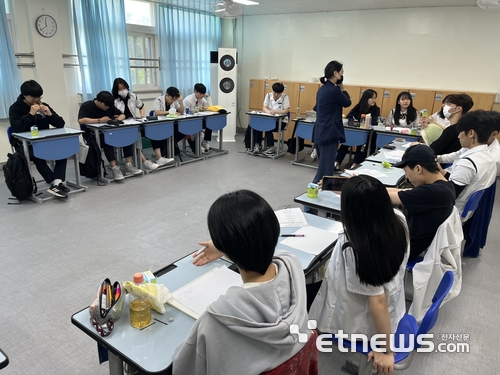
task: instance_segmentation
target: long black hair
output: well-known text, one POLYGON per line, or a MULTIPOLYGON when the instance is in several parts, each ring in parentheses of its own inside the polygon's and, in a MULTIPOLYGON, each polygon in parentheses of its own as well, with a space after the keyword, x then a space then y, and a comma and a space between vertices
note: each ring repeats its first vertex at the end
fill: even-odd
POLYGON ((341 69, 342 71, 343 64, 339 62, 334 60, 335 61, 330 61, 327 65, 324 70, 324 76, 320 78, 321 83, 325 85, 326 81, 333 77, 335 71, 340 73, 341 69))
POLYGON ((123 84, 127 90, 130 90, 129 84, 122 78, 118 77, 120 78, 116 78, 113 83, 112 92, 113 97, 116 99, 120 97, 118 93, 119 89, 118 88, 119 84, 123 84))
POLYGON ((390 198, 386 189, 380 181, 370 176, 361 175, 352 177, 346 181, 342 189, 341 210, 341 218, 346 234, 349 247, 353 250, 356 266, 356 272, 362 283, 375 286, 380 286, 392 280, 397 273, 404 259, 408 244, 406 227, 402 219, 398 218, 393 209, 390 198))
POLYGON ((371 89, 366 89, 363 93, 358 105, 359 105, 359 116, 360 118, 362 114, 368 114, 370 109, 370 105, 368 104, 368 100, 372 98, 374 95, 377 96, 377 92, 371 89))
POLYGON ((401 113, 401 106, 399 103, 400 99, 408 99, 410 100, 410 104, 407 110, 406 117, 406 124, 409 125, 409 124, 417 119, 417 111, 413 106, 412 96, 410 92, 402 92, 397 96, 395 109, 394 114, 394 120, 396 125, 400 125, 399 124, 401 113))

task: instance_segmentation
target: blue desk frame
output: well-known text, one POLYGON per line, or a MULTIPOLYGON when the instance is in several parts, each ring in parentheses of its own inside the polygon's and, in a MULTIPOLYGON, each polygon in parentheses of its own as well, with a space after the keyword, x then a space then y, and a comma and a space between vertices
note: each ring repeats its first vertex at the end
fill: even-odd
POLYGON ((213 131, 219 131, 218 138, 219 145, 218 149, 211 148, 210 152, 204 155, 206 159, 210 157, 229 153, 228 150, 223 150, 223 130, 227 125, 227 117, 230 112, 225 114, 213 113, 213 114, 205 112, 204 114, 202 111, 201 115, 203 115, 204 123, 205 127, 213 131))
MULTIPOLYGON (((250 112, 246 112, 250 119, 249 124, 252 129, 263 132, 270 131, 274 131, 276 124, 276 120, 278 120, 278 139, 277 141, 278 145, 276 149, 276 153, 273 155, 258 154, 253 156, 259 156, 268 157, 274 160, 278 158, 282 157, 287 153, 283 146, 284 142, 283 136, 283 132, 281 128, 282 124, 282 120, 288 116, 288 114, 278 115, 272 115, 265 113, 250 112)), ((253 131, 251 131, 251 149, 247 154, 253 155, 254 137, 253 131)))
MULTIPOLYGON (((116 126, 110 126, 106 124, 86 124, 85 126, 93 131, 98 147, 101 149, 100 135, 101 131, 104 135, 104 142, 109 145, 115 147, 125 147, 134 144, 134 153, 133 155, 135 167, 142 170, 142 162, 139 138, 140 133, 139 128, 141 123, 134 120, 125 120, 126 123, 116 126)), ((105 169, 101 168, 100 176, 98 176, 98 180, 106 184, 106 185, 115 180, 104 176, 105 169)), ((134 176, 123 176, 127 178, 134 176)))
POLYGON ((299 157, 300 152, 299 149, 299 138, 306 140, 312 141, 313 130, 314 126, 314 122, 308 121, 304 119, 294 119, 295 123, 296 150, 295 157, 291 164, 294 165, 316 169, 319 167, 316 165, 312 165, 304 163, 306 157, 299 157))
MULTIPOLYGON (((59 160, 69 158, 74 159, 75 178, 76 182, 66 181, 67 185, 73 187, 69 194, 86 191, 87 187, 82 185, 80 175, 78 153, 80 149, 79 136, 83 131, 71 128, 56 128, 39 130, 39 136, 32 136, 30 132, 13 133, 12 135, 23 142, 23 151, 27 161, 29 171, 32 176, 28 147, 30 143, 33 148, 33 154, 38 158, 45 160, 59 160)), ((56 198, 52 196, 41 198, 32 194, 29 199, 40 204, 47 200, 56 198)))

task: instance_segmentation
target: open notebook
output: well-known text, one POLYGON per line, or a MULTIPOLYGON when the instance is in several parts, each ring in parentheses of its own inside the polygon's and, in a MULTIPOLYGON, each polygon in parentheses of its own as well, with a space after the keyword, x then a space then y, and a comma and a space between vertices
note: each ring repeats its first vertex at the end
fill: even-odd
POLYGON ((172 298, 167 301, 167 303, 195 319, 198 319, 200 315, 204 312, 211 303, 218 299, 218 297, 226 293, 229 288, 233 286, 242 286, 243 282, 240 275, 224 266, 219 268, 215 268, 187 284, 172 293, 172 298))

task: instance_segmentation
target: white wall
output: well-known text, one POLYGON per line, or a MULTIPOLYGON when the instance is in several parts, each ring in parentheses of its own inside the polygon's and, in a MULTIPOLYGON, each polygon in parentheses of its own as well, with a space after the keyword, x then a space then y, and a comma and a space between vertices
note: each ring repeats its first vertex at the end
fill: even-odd
POLYGON ((346 84, 385 86, 491 92, 500 93, 500 53, 498 38, 500 34, 500 12, 489 12, 470 7, 451 8, 431 8, 317 13, 296 15, 251 16, 238 19, 236 47, 240 53, 240 65, 239 98, 241 122, 245 127, 248 121, 244 113, 248 108, 249 78, 276 77, 289 80, 306 80, 310 77, 321 77, 327 63, 333 59, 344 62, 346 84))

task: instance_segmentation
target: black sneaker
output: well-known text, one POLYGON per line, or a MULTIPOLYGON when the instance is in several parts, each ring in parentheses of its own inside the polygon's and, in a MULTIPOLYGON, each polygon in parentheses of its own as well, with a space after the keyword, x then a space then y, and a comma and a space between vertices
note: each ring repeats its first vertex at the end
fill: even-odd
POLYGON ((47 188, 47 192, 57 197, 62 198, 67 198, 67 194, 62 191, 57 185, 51 185, 51 186, 48 190, 47 188))
POLYGON ((70 191, 70 190, 67 186, 62 183, 61 182, 58 186, 60 190, 62 190, 63 193, 67 195, 70 191))

